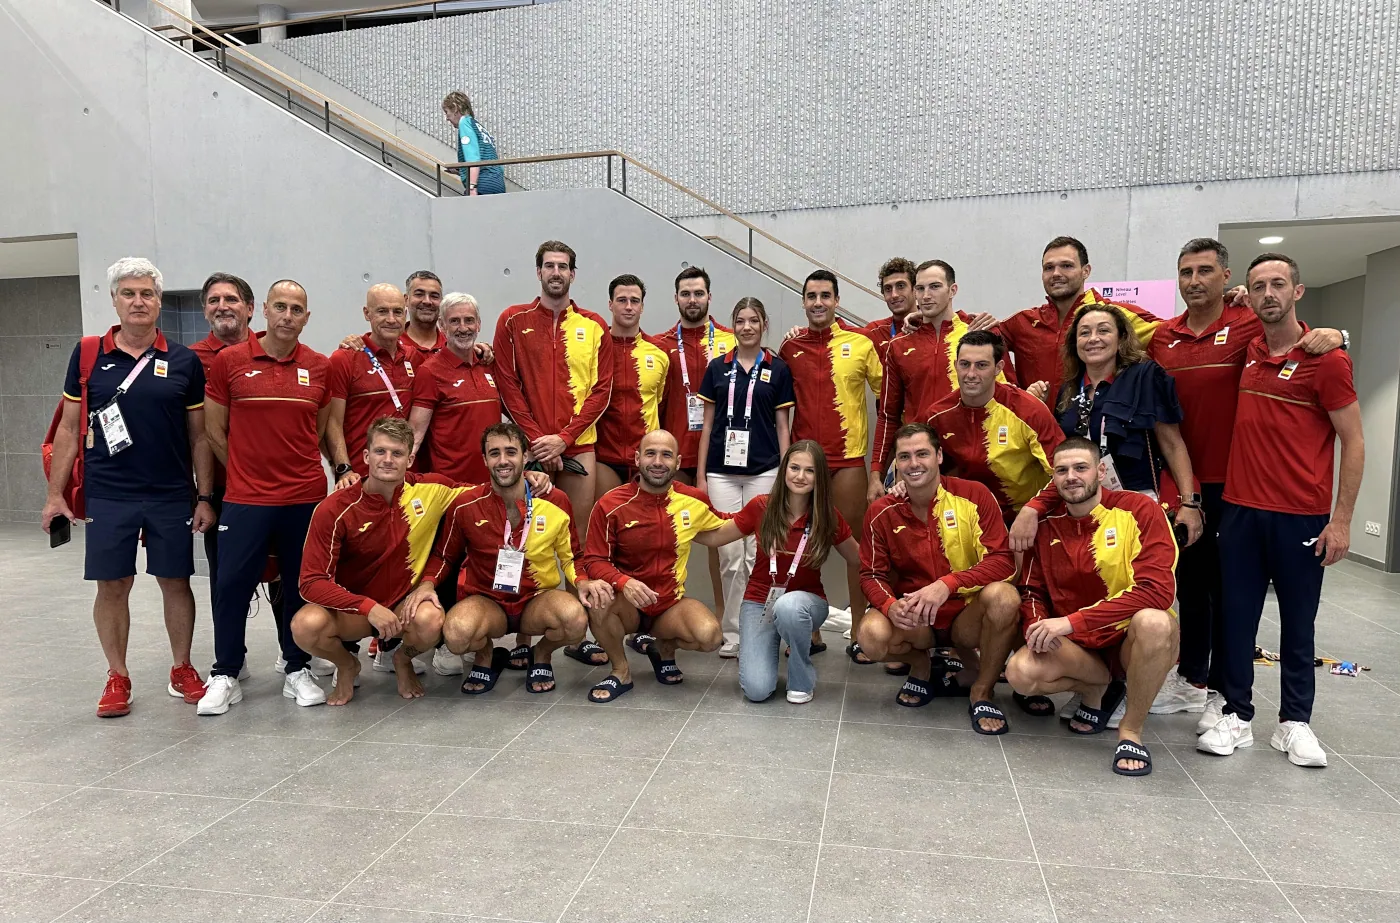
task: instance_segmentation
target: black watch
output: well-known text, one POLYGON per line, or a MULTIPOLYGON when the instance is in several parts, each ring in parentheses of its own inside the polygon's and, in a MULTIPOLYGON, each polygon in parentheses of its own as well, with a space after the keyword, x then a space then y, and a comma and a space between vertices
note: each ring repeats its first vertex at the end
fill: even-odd
POLYGON ((353 470, 351 465, 347 463, 339 464, 334 467, 334 477, 338 480, 353 470))
POLYGON ((197 502, 209 503, 212 504, 215 499, 213 495, 204 495, 202 494, 197 496, 197 502))

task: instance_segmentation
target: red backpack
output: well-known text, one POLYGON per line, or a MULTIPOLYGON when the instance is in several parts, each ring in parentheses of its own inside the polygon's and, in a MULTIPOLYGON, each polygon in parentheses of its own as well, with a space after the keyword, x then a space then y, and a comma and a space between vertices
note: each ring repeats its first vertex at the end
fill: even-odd
MULTIPOLYGON (((101 336, 86 336, 81 339, 79 372, 80 402, 80 419, 78 439, 78 449, 70 476, 63 493, 63 498, 75 516, 80 519, 85 516, 83 485, 83 463, 89 424, 88 413, 88 381, 96 364, 100 348, 101 336)), ((42 461, 46 480, 51 479, 51 474, 54 439, 61 423, 65 405, 70 401, 65 397, 60 399, 42 446, 42 461)))

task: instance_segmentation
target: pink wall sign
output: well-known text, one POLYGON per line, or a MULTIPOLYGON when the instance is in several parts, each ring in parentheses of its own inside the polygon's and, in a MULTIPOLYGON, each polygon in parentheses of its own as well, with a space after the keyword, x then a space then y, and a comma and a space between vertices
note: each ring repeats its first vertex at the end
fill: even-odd
POLYGON ((1134 304, 1145 309, 1162 318, 1170 318, 1179 313, 1177 298, 1178 285, 1174 279, 1158 280, 1094 283, 1090 283, 1104 298, 1118 302, 1134 304))

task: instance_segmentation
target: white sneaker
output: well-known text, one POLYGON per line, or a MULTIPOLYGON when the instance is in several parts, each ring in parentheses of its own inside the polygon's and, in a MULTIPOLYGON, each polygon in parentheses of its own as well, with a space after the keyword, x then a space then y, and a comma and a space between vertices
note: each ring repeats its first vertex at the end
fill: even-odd
POLYGON ((802 692, 789 689, 786 693, 786 698, 789 703, 796 704, 806 704, 813 700, 813 692, 802 692))
POLYGON ((208 679, 205 686, 205 693, 197 705, 197 715, 221 715, 227 713, 231 705, 242 701, 243 695, 238 679, 224 675, 215 675, 208 679))
POLYGON ((1279 723, 1271 738, 1270 744, 1275 749, 1287 753, 1290 762, 1295 765, 1309 767, 1327 767, 1327 756, 1307 722, 1285 721, 1279 723))
POLYGON ((1207 689, 1193 686, 1174 669, 1167 676, 1150 709, 1151 714, 1161 715, 1172 714, 1181 712, 1198 713, 1203 711, 1208 697, 1207 689))
MULTIPOLYGON (((314 677, 324 677, 333 675, 335 668, 333 663, 323 658, 312 656, 308 668, 314 677)), ((279 673, 285 673, 287 664, 284 658, 279 655, 274 666, 275 671, 279 673)))
MULTIPOLYGON (((363 671, 359 673, 357 673, 353 684, 353 688, 361 688, 363 671)), ((333 671, 332 676, 332 685, 335 685, 338 679, 338 669, 333 671)))
POLYGON ((841 609, 829 606, 828 616, 823 625, 823 630, 834 631, 838 630, 845 631, 851 627, 851 616, 849 608, 841 609))
POLYGON ((1126 694, 1119 702, 1109 719, 1106 725, 1106 729, 1115 730, 1119 728, 1121 721, 1125 714, 1126 708, 1126 694))
POLYGON ((718 652, 720 657, 730 659, 738 657, 739 653, 739 643, 735 641, 727 641, 723 643, 718 652))
MULTIPOLYGON (((381 650, 372 658, 371 665, 373 670, 379 672, 394 673, 393 659, 395 651, 387 651, 381 650)), ((419 660, 415 659, 412 662, 415 674, 420 675, 426 673, 426 668, 419 660)))
POLYGON ((305 707, 324 704, 327 698, 324 690, 315 682, 310 669, 303 669, 287 675, 284 681, 283 692, 283 697, 295 699, 297 705, 305 707))
POLYGON ((1240 720, 1236 714, 1223 714, 1219 720, 1198 738, 1197 750, 1218 755, 1231 755, 1237 749, 1253 746, 1252 728, 1250 722, 1240 720))
POLYGON ((1070 721, 1082 703, 1082 695, 1076 693, 1070 697, 1057 713, 1058 719, 1066 721, 1070 721))
POLYGON ((240 682, 249 679, 251 675, 247 661, 246 660, 237 677, 240 682))
POLYGON ((435 673, 442 676, 461 675, 464 671, 462 656, 451 653, 445 646, 439 646, 434 651, 432 664, 435 673))
POLYGON ((1225 699, 1221 693, 1211 690, 1208 694, 1202 714, 1196 726, 1196 734, 1199 736, 1212 728, 1222 717, 1225 704, 1225 699))

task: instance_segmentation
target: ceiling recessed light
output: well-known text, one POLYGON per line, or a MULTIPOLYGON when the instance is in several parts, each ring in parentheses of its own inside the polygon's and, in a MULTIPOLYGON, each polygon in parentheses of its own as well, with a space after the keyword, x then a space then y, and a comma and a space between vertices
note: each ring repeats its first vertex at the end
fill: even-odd
POLYGON ((1283 242, 1285 237, 1275 235, 1273 236, 1267 236, 1259 238, 1258 242, 1263 245, 1275 245, 1283 242))

